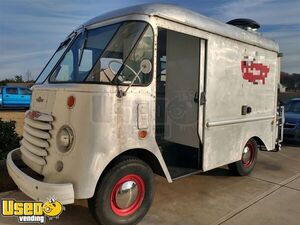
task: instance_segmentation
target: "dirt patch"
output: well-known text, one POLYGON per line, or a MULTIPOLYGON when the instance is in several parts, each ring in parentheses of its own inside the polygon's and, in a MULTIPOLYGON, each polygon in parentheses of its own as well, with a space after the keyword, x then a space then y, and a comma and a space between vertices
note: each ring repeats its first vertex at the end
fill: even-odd
POLYGON ((16 132, 20 135, 22 135, 23 131, 24 123, 24 118, 25 112, 23 111, 0 111, 0 119, 1 117, 3 121, 7 121, 12 120, 16 121, 16 132))

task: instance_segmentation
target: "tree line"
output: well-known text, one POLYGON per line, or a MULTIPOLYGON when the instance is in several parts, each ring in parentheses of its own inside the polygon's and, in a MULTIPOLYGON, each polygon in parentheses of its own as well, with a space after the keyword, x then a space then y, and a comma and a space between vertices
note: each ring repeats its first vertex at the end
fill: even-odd
POLYGON ((300 74, 295 74, 297 73, 290 74, 285 72, 281 72, 280 79, 280 83, 285 86, 287 91, 300 91, 300 74))
POLYGON ((7 78, 3 80, 0 80, 0 86, 4 86, 8 84, 9 83, 34 83, 34 80, 30 79, 31 80, 25 80, 27 81, 24 80, 22 75, 15 75, 14 78, 7 78))

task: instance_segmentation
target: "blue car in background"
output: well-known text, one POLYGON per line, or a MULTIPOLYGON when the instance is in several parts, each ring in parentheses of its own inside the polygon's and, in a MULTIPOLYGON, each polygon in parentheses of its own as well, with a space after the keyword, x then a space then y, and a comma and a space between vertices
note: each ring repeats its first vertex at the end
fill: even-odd
POLYGON ((291 142, 296 142, 300 143, 300 98, 295 98, 290 100, 284 104, 285 110, 285 115, 284 134, 284 141, 291 142))
POLYGON ((5 86, 1 88, 0 101, 0 108, 28 108, 30 107, 31 97, 31 91, 29 88, 25 87, 17 87, 5 86))

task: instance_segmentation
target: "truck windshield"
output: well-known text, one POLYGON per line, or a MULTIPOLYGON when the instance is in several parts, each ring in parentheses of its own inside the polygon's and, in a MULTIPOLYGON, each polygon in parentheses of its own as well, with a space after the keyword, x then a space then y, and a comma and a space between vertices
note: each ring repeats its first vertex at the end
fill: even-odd
POLYGON ((63 42, 61 43, 59 47, 49 61, 38 77, 35 83, 37 84, 42 83, 43 83, 48 76, 49 74, 57 63, 69 45, 71 41, 74 36, 72 36, 68 38, 63 42))
MULTIPOLYGON (((116 82, 125 84, 129 83, 135 77, 135 73, 140 69, 140 62, 144 59, 152 60, 153 56, 153 35, 152 30, 148 24, 144 22, 130 21, 89 30, 85 30, 77 36, 64 56, 60 61, 50 76, 50 83, 55 82, 80 83, 84 82, 89 83, 116 83, 116 82), (120 79, 114 79, 116 75, 120 76, 120 79)), ((149 74, 141 74, 138 80, 137 78, 134 84, 144 84, 149 82, 151 77, 149 74)))

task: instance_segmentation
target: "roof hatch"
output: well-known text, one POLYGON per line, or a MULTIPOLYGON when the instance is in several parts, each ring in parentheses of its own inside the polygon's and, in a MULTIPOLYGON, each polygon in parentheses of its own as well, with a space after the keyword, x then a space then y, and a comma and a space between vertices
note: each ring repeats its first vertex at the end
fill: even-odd
POLYGON ((258 31, 256 30, 260 28, 260 25, 255 21, 251 19, 243 18, 237 18, 239 19, 234 19, 227 22, 227 24, 229 24, 240 28, 248 31, 255 31, 253 32, 258 31))

